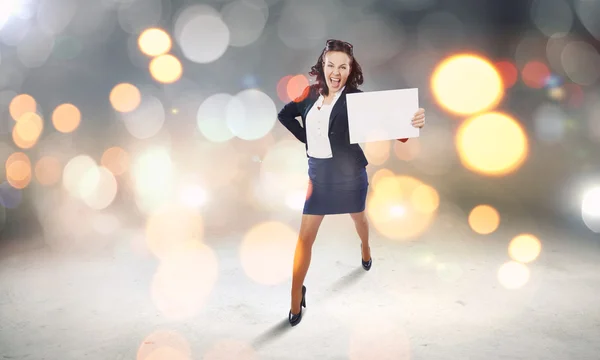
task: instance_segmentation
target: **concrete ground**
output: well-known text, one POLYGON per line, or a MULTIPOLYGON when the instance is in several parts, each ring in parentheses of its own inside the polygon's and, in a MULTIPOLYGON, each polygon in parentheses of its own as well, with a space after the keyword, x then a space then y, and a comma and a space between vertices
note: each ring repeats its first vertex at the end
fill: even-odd
MULTIPOLYGON (((461 217, 442 213, 426 233, 412 241, 391 241, 372 231, 373 267, 369 273, 361 269, 359 243, 348 216, 326 217, 314 248, 312 265, 307 278, 307 307, 302 322, 292 329, 287 322, 292 251, 288 244, 280 250, 280 258, 258 253, 247 255, 254 272, 249 277, 239 254, 243 231, 222 236, 206 235, 204 241, 212 250, 210 257, 205 253, 174 261, 169 269, 159 270, 159 262, 144 246, 142 229, 121 229, 113 234, 85 240, 106 242, 88 252, 65 252, 42 246, 4 244, 0 261, 0 359, 99 359, 171 360, 190 359, 408 359, 423 360, 452 359, 599 359, 600 353, 600 240, 586 239, 538 222, 534 230, 543 244, 539 257, 526 265, 529 273, 523 286, 508 290, 499 279, 499 268, 510 259, 507 250, 508 242, 520 229, 518 224, 502 226, 494 233, 485 237, 472 232, 461 217)), ((515 279, 528 273, 504 272, 515 279)))

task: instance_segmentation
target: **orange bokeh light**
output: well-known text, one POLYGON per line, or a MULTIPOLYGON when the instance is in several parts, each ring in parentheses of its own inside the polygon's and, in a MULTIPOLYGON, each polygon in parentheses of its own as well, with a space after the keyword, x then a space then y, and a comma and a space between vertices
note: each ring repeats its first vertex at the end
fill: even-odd
POLYGON ((529 87, 537 89, 544 87, 546 79, 550 76, 550 72, 547 66, 543 63, 539 61, 530 61, 522 68, 522 78, 524 83, 529 87))
POLYGON ((81 114, 79 110, 76 106, 72 104, 67 103, 57 106, 53 113, 52 118, 53 124, 57 131, 64 133, 68 133, 72 132, 77 129, 81 121, 81 114))
POLYGON ((31 180, 31 163, 29 157, 25 153, 21 152, 15 152, 10 155, 5 162, 5 166, 7 182, 13 187, 17 189, 23 189, 28 186, 31 180))
POLYGON ((305 89, 309 86, 309 82, 307 78, 303 74, 299 74, 290 78, 286 86, 287 94, 290 99, 294 99, 303 98, 305 89))
POLYGON ((502 60, 496 62, 494 64, 503 81, 504 86, 506 89, 510 88, 514 86, 518 78, 518 71, 514 63, 508 60, 502 60))
POLYGON ((35 100, 31 95, 25 94, 21 94, 14 97, 11 101, 9 105, 9 112, 11 116, 15 121, 17 120, 26 113, 35 113, 37 110, 37 104, 35 100))
POLYGON ((140 105, 141 101, 141 93, 137 87, 131 84, 127 83, 120 83, 115 86, 111 91, 109 98, 110 102, 112 106, 116 111, 125 113, 130 112, 136 109, 140 105))

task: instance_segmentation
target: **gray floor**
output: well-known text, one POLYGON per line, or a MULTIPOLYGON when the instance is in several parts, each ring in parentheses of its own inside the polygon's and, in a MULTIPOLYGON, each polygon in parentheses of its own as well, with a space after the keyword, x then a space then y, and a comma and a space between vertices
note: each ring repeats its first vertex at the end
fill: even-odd
MULTIPOLYGON (((62 252, 43 247, 27 249, 17 246, 3 247, 0 263, 0 359, 134 359, 138 360, 221 359, 556 359, 598 359, 600 352, 600 245, 593 240, 574 237, 566 232, 537 223, 534 230, 543 243, 540 257, 528 265, 530 280, 520 289, 507 290, 498 280, 498 269, 508 260, 507 245, 511 238, 532 223, 505 225, 492 235, 480 236, 472 233, 461 216, 442 212, 429 230, 418 239, 408 242, 385 240, 373 231, 372 248, 375 263, 368 274, 360 268, 358 241, 348 217, 338 216, 326 218, 314 248, 313 261, 306 283, 308 308, 300 325, 291 329, 286 321, 289 302, 289 279, 280 259, 259 258, 265 265, 274 264, 272 279, 284 279, 273 285, 260 284, 246 275, 239 256, 239 243, 245 233, 218 237, 207 235, 204 242, 212 249, 219 267, 213 288, 201 258, 186 261, 200 273, 188 275, 181 284, 193 284, 195 278, 207 292, 186 290, 170 283, 170 308, 161 305, 152 294, 153 277, 160 263, 140 245, 140 229, 121 229, 115 234, 90 240, 104 243, 87 252, 62 252), (178 294, 187 294, 191 299, 177 298, 178 294)), ((282 256, 291 260, 292 253, 285 249, 282 256)))

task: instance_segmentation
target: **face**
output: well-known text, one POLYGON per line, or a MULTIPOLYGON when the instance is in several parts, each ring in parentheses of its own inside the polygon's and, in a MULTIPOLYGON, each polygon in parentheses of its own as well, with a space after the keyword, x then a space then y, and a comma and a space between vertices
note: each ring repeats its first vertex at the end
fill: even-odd
POLYGON ((324 72, 327 85, 330 91, 335 92, 339 91, 346 83, 351 70, 350 64, 352 60, 345 52, 331 51, 326 53, 324 60, 324 72))

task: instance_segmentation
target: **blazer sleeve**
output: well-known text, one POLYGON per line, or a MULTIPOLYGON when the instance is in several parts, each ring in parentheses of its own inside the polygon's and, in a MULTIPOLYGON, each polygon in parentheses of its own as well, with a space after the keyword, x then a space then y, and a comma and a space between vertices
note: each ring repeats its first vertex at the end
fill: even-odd
POLYGON ((301 116, 301 112, 300 111, 303 101, 308 93, 309 89, 310 88, 306 88, 303 93, 302 96, 286 104, 281 110, 278 114, 278 118, 279 122, 289 130, 297 139, 303 143, 306 143, 306 133, 304 129, 296 119, 296 117, 301 116))

